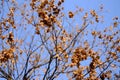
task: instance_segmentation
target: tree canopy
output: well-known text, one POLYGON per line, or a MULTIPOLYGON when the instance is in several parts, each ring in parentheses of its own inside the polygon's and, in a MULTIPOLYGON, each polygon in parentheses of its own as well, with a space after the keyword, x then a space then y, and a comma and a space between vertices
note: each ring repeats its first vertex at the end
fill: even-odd
POLYGON ((120 36, 119 17, 115 16, 109 25, 101 25, 105 24, 104 19, 104 14, 105 12, 103 4, 102 6, 101 4, 97 10, 94 9, 86 10, 83 8, 76 5, 76 8, 71 10, 65 11, 65 0, 20 0, 1 0, 0 3, 0 79, 13 80, 60 80, 62 76, 66 80, 99 80, 112 79, 116 79, 120 78, 120 36))

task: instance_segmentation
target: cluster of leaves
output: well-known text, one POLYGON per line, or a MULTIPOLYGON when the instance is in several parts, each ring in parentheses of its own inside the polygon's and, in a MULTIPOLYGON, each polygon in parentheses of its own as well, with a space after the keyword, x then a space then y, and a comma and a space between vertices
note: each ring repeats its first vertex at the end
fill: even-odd
POLYGON ((8 49, 4 50, 0 53, 0 62, 3 63, 7 61, 9 60, 7 59, 12 59, 13 57, 13 52, 15 52, 11 49, 6 50, 8 49))
MULTIPOLYGON (((25 0, 21 6, 18 1, 13 0, 5 1, 0 1, 2 9, 0 9, 0 78, 4 78, 8 80, 33 80, 31 79, 40 80, 52 80, 58 78, 60 78, 60 74, 63 76, 65 73, 65 77, 69 79, 84 80, 95 80, 115 78, 118 79, 119 75, 116 70, 118 70, 120 65, 119 66, 120 60, 120 37, 119 18, 114 16, 113 23, 108 27, 102 27, 104 30, 100 30, 96 29, 102 25, 103 21, 99 11, 95 10, 85 11, 81 8, 77 7, 75 11, 69 11, 66 13, 64 13, 64 0, 57 0, 59 1, 53 0, 25 0), (76 20, 75 22, 76 16, 80 18, 80 24, 76 20), (116 72, 111 71, 113 68, 116 72), (95 26, 95 24, 100 25, 100 26, 95 26), (4 11, 5 8, 6 14, 4 11), (84 61, 88 61, 87 63, 84 61)), ((100 13, 103 11, 103 7, 100 7, 100 13)))

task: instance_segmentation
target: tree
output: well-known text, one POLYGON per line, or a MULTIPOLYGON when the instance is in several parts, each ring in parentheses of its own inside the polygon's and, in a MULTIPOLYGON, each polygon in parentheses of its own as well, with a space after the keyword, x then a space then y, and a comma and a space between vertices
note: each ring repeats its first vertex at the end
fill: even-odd
POLYGON ((20 5, 20 1, 10 0, 1 0, 0 18, 0 79, 5 78, 3 79, 10 80, 49 80, 60 79, 60 75, 65 76, 66 79, 85 80, 102 80, 114 78, 118 78, 117 74, 120 67, 119 62, 120 64, 120 32, 119 21, 118 17, 114 17, 112 24, 109 25, 109 27, 102 27, 101 29, 97 29, 101 26, 95 26, 103 23, 101 12, 102 14, 104 10, 101 5, 99 10, 92 9, 89 11, 84 11, 83 8, 78 7, 73 11, 68 11, 68 13, 64 13, 64 0, 27 0, 23 1, 22 8, 20 5), (76 20, 79 16, 80 21, 76 20))

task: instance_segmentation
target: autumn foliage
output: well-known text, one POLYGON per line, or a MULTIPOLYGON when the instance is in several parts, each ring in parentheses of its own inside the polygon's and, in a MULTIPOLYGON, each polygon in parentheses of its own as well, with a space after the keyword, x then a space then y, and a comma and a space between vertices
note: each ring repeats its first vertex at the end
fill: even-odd
POLYGON ((10 80, 60 80, 61 76, 66 78, 63 80, 95 80, 116 79, 120 78, 119 70, 120 72, 120 35, 119 18, 115 16, 112 22, 107 26, 103 26, 104 22, 104 15, 100 14, 104 12, 104 7, 102 6, 97 10, 92 9, 87 11, 80 7, 75 7, 77 9, 65 12, 64 7, 65 0, 24 0, 22 5, 19 0, 1 0, 0 5, 1 9, 0 10, 0 79, 5 78, 3 79, 10 80), (79 18, 79 22, 77 18, 79 18))

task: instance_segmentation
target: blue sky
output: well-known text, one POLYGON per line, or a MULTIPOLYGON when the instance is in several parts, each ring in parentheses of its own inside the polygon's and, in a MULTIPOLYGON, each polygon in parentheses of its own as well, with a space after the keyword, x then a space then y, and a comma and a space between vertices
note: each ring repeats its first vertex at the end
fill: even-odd
POLYGON ((120 17, 120 13, 119 6, 120 0, 74 0, 76 1, 72 0, 65 0, 65 2, 64 6, 69 9, 75 9, 73 8, 77 5, 84 8, 86 9, 84 10, 88 9, 92 9, 90 8, 95 9, 97 9, 101 3, 102 4, 103 4, 105 9, 108 10, 109 10, 109 15, 114 16, 115 15, 120 17))
POLYGON ((105 12, 104 10, 104 12, 105 20, 108 24, 110 20, 111 23, 112 18, 116 16, 120 17, 120 8, 119 10, 120 6, 119 7, 120 3, 119 5, 120 1, 120 0, 65 0, 64 7, 65 5, 65 10, 67 11, 72 9, 73 11, 75 9, 76 5, 80 7, 84 8, 85 12, 87 10, 88 12, 91 8, 92 9, 98 10, 100 5, 103 4, 105 12))

